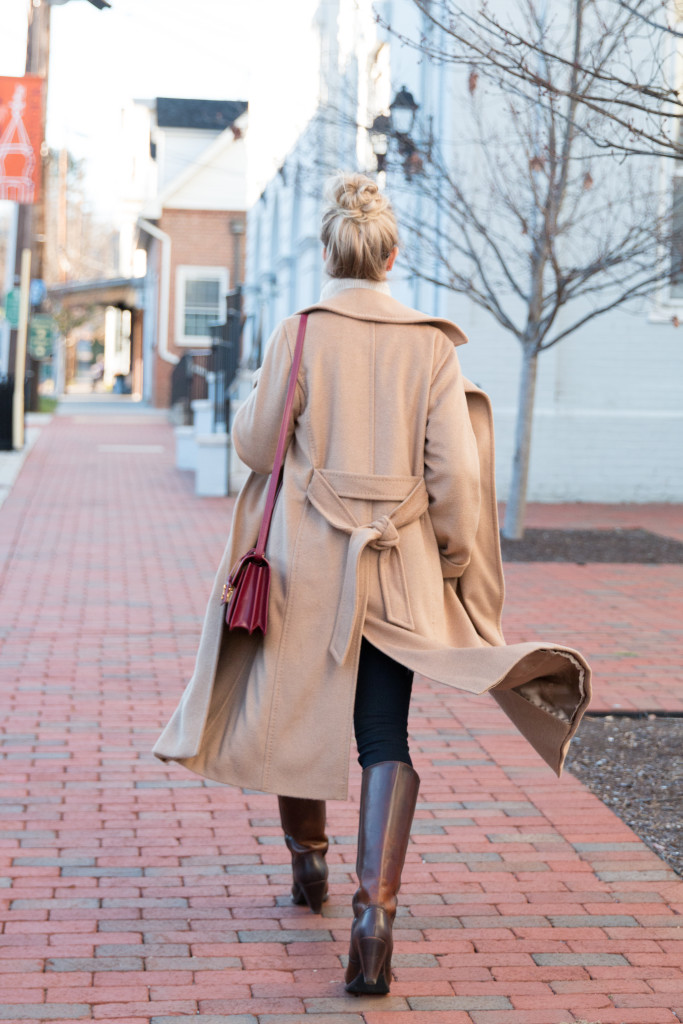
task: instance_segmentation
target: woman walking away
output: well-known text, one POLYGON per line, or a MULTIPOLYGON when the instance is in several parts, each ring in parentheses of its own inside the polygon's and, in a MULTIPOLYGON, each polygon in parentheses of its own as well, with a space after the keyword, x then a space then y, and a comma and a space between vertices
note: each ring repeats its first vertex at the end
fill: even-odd
POLYGON ((231 533, 209 602, 193 676, 154 753, 217 781, 277 794, 285 841, 292 855, 292 899, 319 913, 327 894, 325 800, 347 798, 349 753, 353 728, 362 772, 356 891, 346 987, 352 993, 387 993, 391 978, 392 928, 419 783, 409 752, 407 727, 413 672, 470 693, 489 692, 557 774, 590 696, 590 672, 579 653, 549 642, 506 646, 500 627, 503 587, 493 476, 493 438, 488 397, 462 377, 455 348, 468 340, 455 324, 408 308, 392 299, 386 277, 397 256, 398 229, 390 204, 373 181, 359 174, 339 175, 329 185, 321 232, 327 281, 318 302, 280 324, 270 340, 255 388, 235 416, 231 439, 238 455, 252 471, 237 500, 231 533), (272 568, 266 634, 226 629, 221 594, 231 567, 255 542, 263 514, 293 364, 297 389, 285 425, 286 456, 265 551, 272 568), (304 336, 300 366, 293 359, 304 336))

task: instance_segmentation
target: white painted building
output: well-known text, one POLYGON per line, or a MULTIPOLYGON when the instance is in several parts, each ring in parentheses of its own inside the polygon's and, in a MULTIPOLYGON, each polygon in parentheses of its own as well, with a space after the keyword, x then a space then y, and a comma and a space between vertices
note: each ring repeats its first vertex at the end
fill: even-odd
MULTIPOLYGON (((409 0, 375 3, 374 10, 393 25, 391 34, 375 21, 371 0, 330 0, 320 4, 315 23, 318 35, 320 80, 317 109, 306 128, 282 147, 278 167, 249 211, 245 342, 251 365, 257 365, 269 334, 280 319, 318 297, 322 275, 319 234, 321 187, 327 173, 339 167, 376 173, 367 127, 405 84, 420 106, 413 136, 420 152, 432 137, 467 175, 477 175, 476 153, 465 144, 468 70, 419 60, 416 51, 400 44, 395 33, 413 38, 437 32, 409 0)), ((677 317, 683 322, 682 301, 667 284, 656 297, 601 315, 540 356, 529 486, 530 501, 683 501, 683 329, 673 325, 677 317)), ((504 499, 510 479, 521 354, 520 343, 472 300, 409 275, 399 261, 391 280, 395 297, 406 304, 456 320, 471 339, 459 352, 464 373, 491 394, 496 421, 498 487, 504 499)), ((437 181, 430 199, 408 182, 394 143, 387 154, 386 185, 401 222, 425 224, 427 231, 444 221, 437 181)), ((403 240, 414 262, 428 269, 432 258, 427 247, 408 232, 403 240)), ((264 142, 251 131, 249 146, 264 142)), ((670 165, 664 169, 665 187, 669 188, 670 165)))

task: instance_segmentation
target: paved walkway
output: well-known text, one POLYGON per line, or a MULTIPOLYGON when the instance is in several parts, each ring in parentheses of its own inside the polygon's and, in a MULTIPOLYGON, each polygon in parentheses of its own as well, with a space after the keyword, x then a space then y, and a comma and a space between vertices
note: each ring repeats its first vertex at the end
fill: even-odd
MULTIPOLYGON (((395 983, 388 998, 347 996, 341 983, 341 961, 348 949, 359 775, 355 769, 350 802, 329 805, 331 897, 321 917, 289 904, 287 855, 278 828, 275 797, 214 785, 152 759, 149 750, 191 671, 202 609, 230 520, 230 501, 194 498, 191 477, 173 469, 172 431, 163 420, 129 408, 100 415, 71 405, 43 429, 0 513, 2 746, 0 865, 0 1019, 175 1024, 202 1014, 205 1024, 663 1024, 683 1020, 683 882, 617 818, 570 775, 558 783, 488 698, 466 698, 426 682, 417 684, 411 733, 422 787, 396 920, 395 983)), ((595 662, 599 706, 681 708, 681 567, 514 565, 509 567, 508 638, 543 636, 575 642, 595 662)), ((560 507, 530 510, 534 523, 600 525, 618 522, 680 530, 680 509, 560 507)))

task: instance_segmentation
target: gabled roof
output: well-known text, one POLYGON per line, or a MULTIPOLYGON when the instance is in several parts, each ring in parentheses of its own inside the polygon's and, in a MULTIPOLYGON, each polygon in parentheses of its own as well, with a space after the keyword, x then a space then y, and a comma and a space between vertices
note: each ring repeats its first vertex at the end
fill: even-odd
POLYGON ((160 97, 156 99, 157 123, 159 127, 176 128, 190 128, 221 132, 232 124, 246 110, 248 105, 246 101, 188 99, 160 97))
MULTIPOLYGON (((162 192, 146 204, 143 210, 143 216, 153 220, 159 219, 162 210, 185 185, 197 176, 206 173, 228 148, 238 143, 244 136, 248 118, 245 105, 245 112, 239 116, 233 125, 225 129, 212 140, 202 151, 200 160, 188 162, 186 167, 174 178, 168 182, 162 192)), ((243 209, 240 204, 234 209, 243 209)))

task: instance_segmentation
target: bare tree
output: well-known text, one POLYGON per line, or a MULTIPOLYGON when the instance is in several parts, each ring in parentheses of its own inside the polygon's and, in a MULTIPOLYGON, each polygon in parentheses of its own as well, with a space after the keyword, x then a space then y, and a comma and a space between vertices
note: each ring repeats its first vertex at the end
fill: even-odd
POLYGON ((107 223, 95 215, 85 196, 84 164, 64 148, 60 151, 50 150, 45 161, 46 242, 44 252, 44 276, 48 284, 115 276, 118 269, 118 233, 112 223, 107 223))
POLYGON ((521 99, 547 106, 552 102, 567 101, 564 116, 572 120, 572 131, 586 135, 594 145, 605 153, 651 155, 681 159, 683 151, 679 135, 683 112, 681 91, 678 87, 675 48, 683 34, 677 16, 683 17, 683 5, 677 0, 569 0, 565 3, 542 3, 530 0, 493 5, 483 0, 411 0, 435 31, 414 39, 396 32, 380 14, 376 20, 403 42, 431 60, 466 66, 474 73, 503 84, 521 99), (571 22, 584 22, 586 30, 577 51, 571 48, 571 22))
POLYGON ((413 273, 436 284, 465 295, 489 313, 523 347, 512 479, 503 532, 509 539, 523 536, 538 357, 605 313, 652 293, 672 272, 671 206, 659 193, 656 161, 605 161, 598 158, 594 142, 602 129, 602 112, 580 98, 588 80, 596 82, 624 44, 621 20, 597 18, 598 0, 571 0, 572 18, 554 29, 564 36, 569 55, 560 62, 543 55, 553 36, 543 15, 543 0, 523 0, 524 22, 508 45, 503 39, 492 57, 494 67, 519 65, 518 39, 533 40, 526 52, 540 62, 537 76, 527 75, 522 88, 510 91, 506 70, 481 76, 471 67, 465 76, 470 95, 467 144, 446 150, 436 142, 429 153, 415 153, 410 157, 415 175, 408 188, 432 196, 439 215, 430 223, 422 217, 408 225, 408 255, 414 255, 413 273))
MULTIPOLYGON (((676 141, 668 126, 677 119, 677 93, 667 87, 661 42, 673 39, 675 29, 656 20, 665 9, 660 0, 507 0, 482 6, 475 0, 426 0, 411 0, 424 13, 427 30, 416 39, 401 38, 427 59, 462 65, 462 101, 452 136, 423 146, 397 136, 408 181, 402 212, 407 256, 414 274, 450 291, 467 295, 521 344, 522 356, 512 482, 503 531, 508 538, 523 535, 538 357, 608 311, 642 301, 669 279, 682 282, 680 245, 672 226, 672 202, 660 189, 657 155, 676 155, 676 141), (420 208, 416 195, 431 199, 420 208), (505 11, 504 25, 494 11, 505 11)), ((344 97, 341 87, 316 115, 323 131, 301 181, 316 192, 329 157, 335 166, 340 160, 339 131, 355 148, 357 96, 344 97), (324 135, 324 125, 333 130, 334 144, 324 135)), ((389 182, 392 194, 401 188, 401 175, 392 173, 389 182)), ((367 128, 378 111, 368 111, 367 128)))

